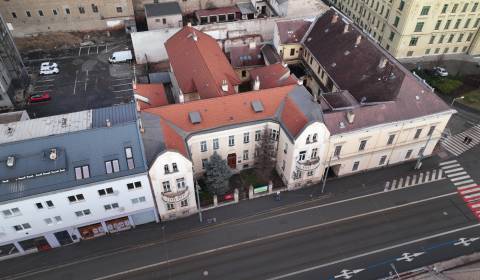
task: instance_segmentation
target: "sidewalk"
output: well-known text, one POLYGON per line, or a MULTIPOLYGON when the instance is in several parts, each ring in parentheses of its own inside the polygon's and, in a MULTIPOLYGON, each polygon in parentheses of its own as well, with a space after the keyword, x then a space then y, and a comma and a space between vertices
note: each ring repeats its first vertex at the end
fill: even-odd
MULTIPOLYGON (((80 262, 84 259, 121 251, 130 248, 140 247, 150 243, 182 236, 190 231, 212 226, 205 222, 209 218, 216 218, 217 224, 254 215, 265 212, 278 210, 283 207, 294 207, 298 204, 311 202, 319 204, 323 204, 322 200, 330 202, 383 191, 385 181, 396 177, 420 172, 417 170, 413 170, 414 162, 408 163, 346 177, 328 180, 326 186, 326 194, 320 196, 321 185, 317 185, 290 192, 282 192, 280 201, 276 201, 273 196, 266 196, 251 200, 245 200, 233 205, 213 209, 203 213, 204 223, 200 223, 197 215, 172 221, 155 224, 155 223, 139 226, 135 229, 81 242, 49 251, 16 258, 0 262, 0 266, 31 268, 39 268, 55 263, 60 264, 68 262, 80 262)), ((439 158, 435 156, 424 160, 424 170, 438 166, 439 158)))

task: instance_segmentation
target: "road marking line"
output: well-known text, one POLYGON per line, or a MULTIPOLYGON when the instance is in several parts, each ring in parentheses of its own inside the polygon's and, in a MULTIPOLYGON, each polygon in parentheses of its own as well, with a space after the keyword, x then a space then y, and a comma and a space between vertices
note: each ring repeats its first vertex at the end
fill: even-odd
POLYGON ((405 187, 406 187, 410 186, 410 176, 407 176, 405 182, 405 187))
POLYGON ((452 180, 450 181, 455 182, 463 179, 472 178, 468 175, 463 176, 450 179, 452 180))
POLYGON ((78 72, 78 70, 77 70, 75 75, 75 79, 74 86, 73 95, 77 94, 76 93, 76 88, 78 76, 77 78, 78 72))
POLYGON ((444 173, 448 175, 446 176, 450 176, 449 174, 453 172, 462 171, 465 169, 461 168, 456 168, 454 169, 444 170, 444 173))
POLYGON ((129 91, 133 91, 133 89, 126 89, 122 90, 116 90, 111 92, 120 92, 129 91))
POLYGON ((458 186, 463 185, 468 183, 472 183, 475 182, 471 179, 467 180, 461 181, 460 182, 456 182, 455 181, 454 186, 458 186))
POLYGON ((469 199, 479 197, 480 195, 480 193, 473 193, 475 194, 466 195, 462 196, 466 199, 469 199))
POLYGON ((430 181, 430 173, 428 170, 425 175, 425 180, 424 181, 425 183, 430 181))
POLYGON ((462 195, 465 195, 471 193, 479 192, 480 191, 480 187, 476 188, 473 188, 462 191, 460 191, 461 196, 462 195))
POLYGON ((445 170, 445 169, 449 169, 454 167, 458 167, 461 165, 458 163, 454 163, 456 164, 453 164, 441 167, 445 170))
POLYGON ((452 174, 447 175, 450 177, 454 177, 467 174, 467 172, 465 171, 461 171, 463 172, 459 172, 452 174))
MULTIPOLYGON (((96 278, 91 280, 103 280, 128 274, 159 266, 166 264, 180 261, 213 253, 247 245, 258 242, 290 235, 314 229, 328 225, 346 221, 396 209, 424 202, 457 194, 456 192, 446 194, 400 205, 390 207, 356 215, 318 224, 295 229, 279 233, 261 237, 215 248, 172 259, 151 264, 96 278)), ((323 267, 364 256, 384 251, 430 239, 471 228, 480 226, 479 224, 472 225, 425 237, 380 249, 347 258, 343 260, 338 260, 331 263, 325 264, 311 268, 305 269, 268 279, 269 280, 280 279, 298 274, 323 267)))
POLYGON ((443 177, 443 169, 439 169, 438 173, 438 177, 439 179, 443 177))
POLYGON ((112 80, 128 80, 126 79, 131 80, 133 79, 130 77, 126 77, 128 78, 116 78, 112 80))
POLYGON ((396 185, 397 181, 395 178, 392 183, 392 189, 391 187, 392 190, 396 189, 396 185))
POLYGON ((476 184, 472 183, 474 184, 464 185, 466 186, 457 187, 457 190, 461 190, 470 188, 478 185, 476 184))
POLYGON ((403 179, 404 181, 403 177, 401 178, 400 179, 398 184, 398 188, 402 188, 403 184, 403 179))
POLYGON ((456 163, 458 161, 456 160, 450 160, 452 161, 441 162, 439 165, 441 166, 453 163, 456 163))

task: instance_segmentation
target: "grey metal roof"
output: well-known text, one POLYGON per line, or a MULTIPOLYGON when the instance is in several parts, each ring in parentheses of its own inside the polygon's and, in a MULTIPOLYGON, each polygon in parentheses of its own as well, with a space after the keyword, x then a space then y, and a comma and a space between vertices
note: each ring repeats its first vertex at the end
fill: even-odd
POLYGON ((165 138, 161 127, 160 118, 156 115, 145 112, 141 112, 142 125, 144 129, 144 133, 142 133, 142 139, 148 166, 150 166, 158 155, 159 154, 166 149, 165 142, 165 138))
POLYGON ((178 2, 166 2, 162 3, 146 4, 144 5, 145 9, 145 13, 146 17, 152 17, 168 15, 180 14, 182 13, 179 5, 178 2))
POLYGON ((145 172, 147 171, 141 147, 141 142, 136 121, 127 121, 121 125, 115 125, 120 120, 129 120, 118 115, 124 116, 128 106, 122 107, 116 106, 112 109, 101 109, 97 111, 98 116, 111 118, 113 123, 112 127, 100 127, 73 132, 65 133, 2 144, 0 146, 0 202, 74 187, 87 184, 103 181, 145 172), (74 167, 88 164, 90 173, 90 178, 76 181, 74 167), (120 172, 109 174, 105 173, 105 160, 119 159, 120 172), (125 147, 131 147, 134 159, 135 169, 128 170, 125 155, 125 147), (15 165, 11 167, 6 166, 6 160, 10 155, 15 155, 15 165), (51 148, 57 149, 57 160, 51 160, 49 156, 51 148))
POLYGON ((200 123, 202 119, 200 113, 196 111, 192 112, 189 112, 189 118, 191 123, 196 124, 200 123))
POLYGON ((132 101, 132 103, 122 104, 109 107, 100 108, 92 110, 92 128, 107 127, 107 123, 109 122, 111 126, 116 125, 121 123, 136 122, 136 110, 135 105, 132 101))
POLYGON ((239 9, 242 15, 243 14, 249 14, 254 13, 256 12, 255 8, 251 2, 244 2, 242 3, 238 3, 236 4, 239 9))

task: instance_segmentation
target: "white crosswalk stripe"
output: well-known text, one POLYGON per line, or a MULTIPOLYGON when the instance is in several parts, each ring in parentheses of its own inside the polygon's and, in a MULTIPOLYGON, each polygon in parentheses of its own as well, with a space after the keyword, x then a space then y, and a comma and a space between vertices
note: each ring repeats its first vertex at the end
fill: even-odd
POLYGON ((458 156, 467 151, 475 146, 480 143, 480 125, 476 125, 458 134, 444 138, 443 136, 440 140, 440 143, 443 148, 452 154, 458 156), (470 144, 464 143, 465 137, 470 137, 472 140, 470 144))
POLYGON ((460 181, 461 182, 456 182, 455 181, 454 186, 459 186, 475 182, 471 179, 468 180, 460 181))
POLYGON ((442 180, 447 178, 443 176, 442 168, 432 170, 411 175, 394 179, 385 183, 384 190, 386 192, 419 185, 432 182, 442 180))

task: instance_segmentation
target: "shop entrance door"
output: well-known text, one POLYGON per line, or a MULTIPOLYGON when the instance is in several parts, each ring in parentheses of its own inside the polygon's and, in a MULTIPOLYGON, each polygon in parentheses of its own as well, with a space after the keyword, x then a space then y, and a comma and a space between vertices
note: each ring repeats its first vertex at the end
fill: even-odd
POLYGON ((54 234, 61 246, 67 245, 73 243, 73 241, 68 231, 60 231, 62 232, 58 232, 54 233, 54 234))

